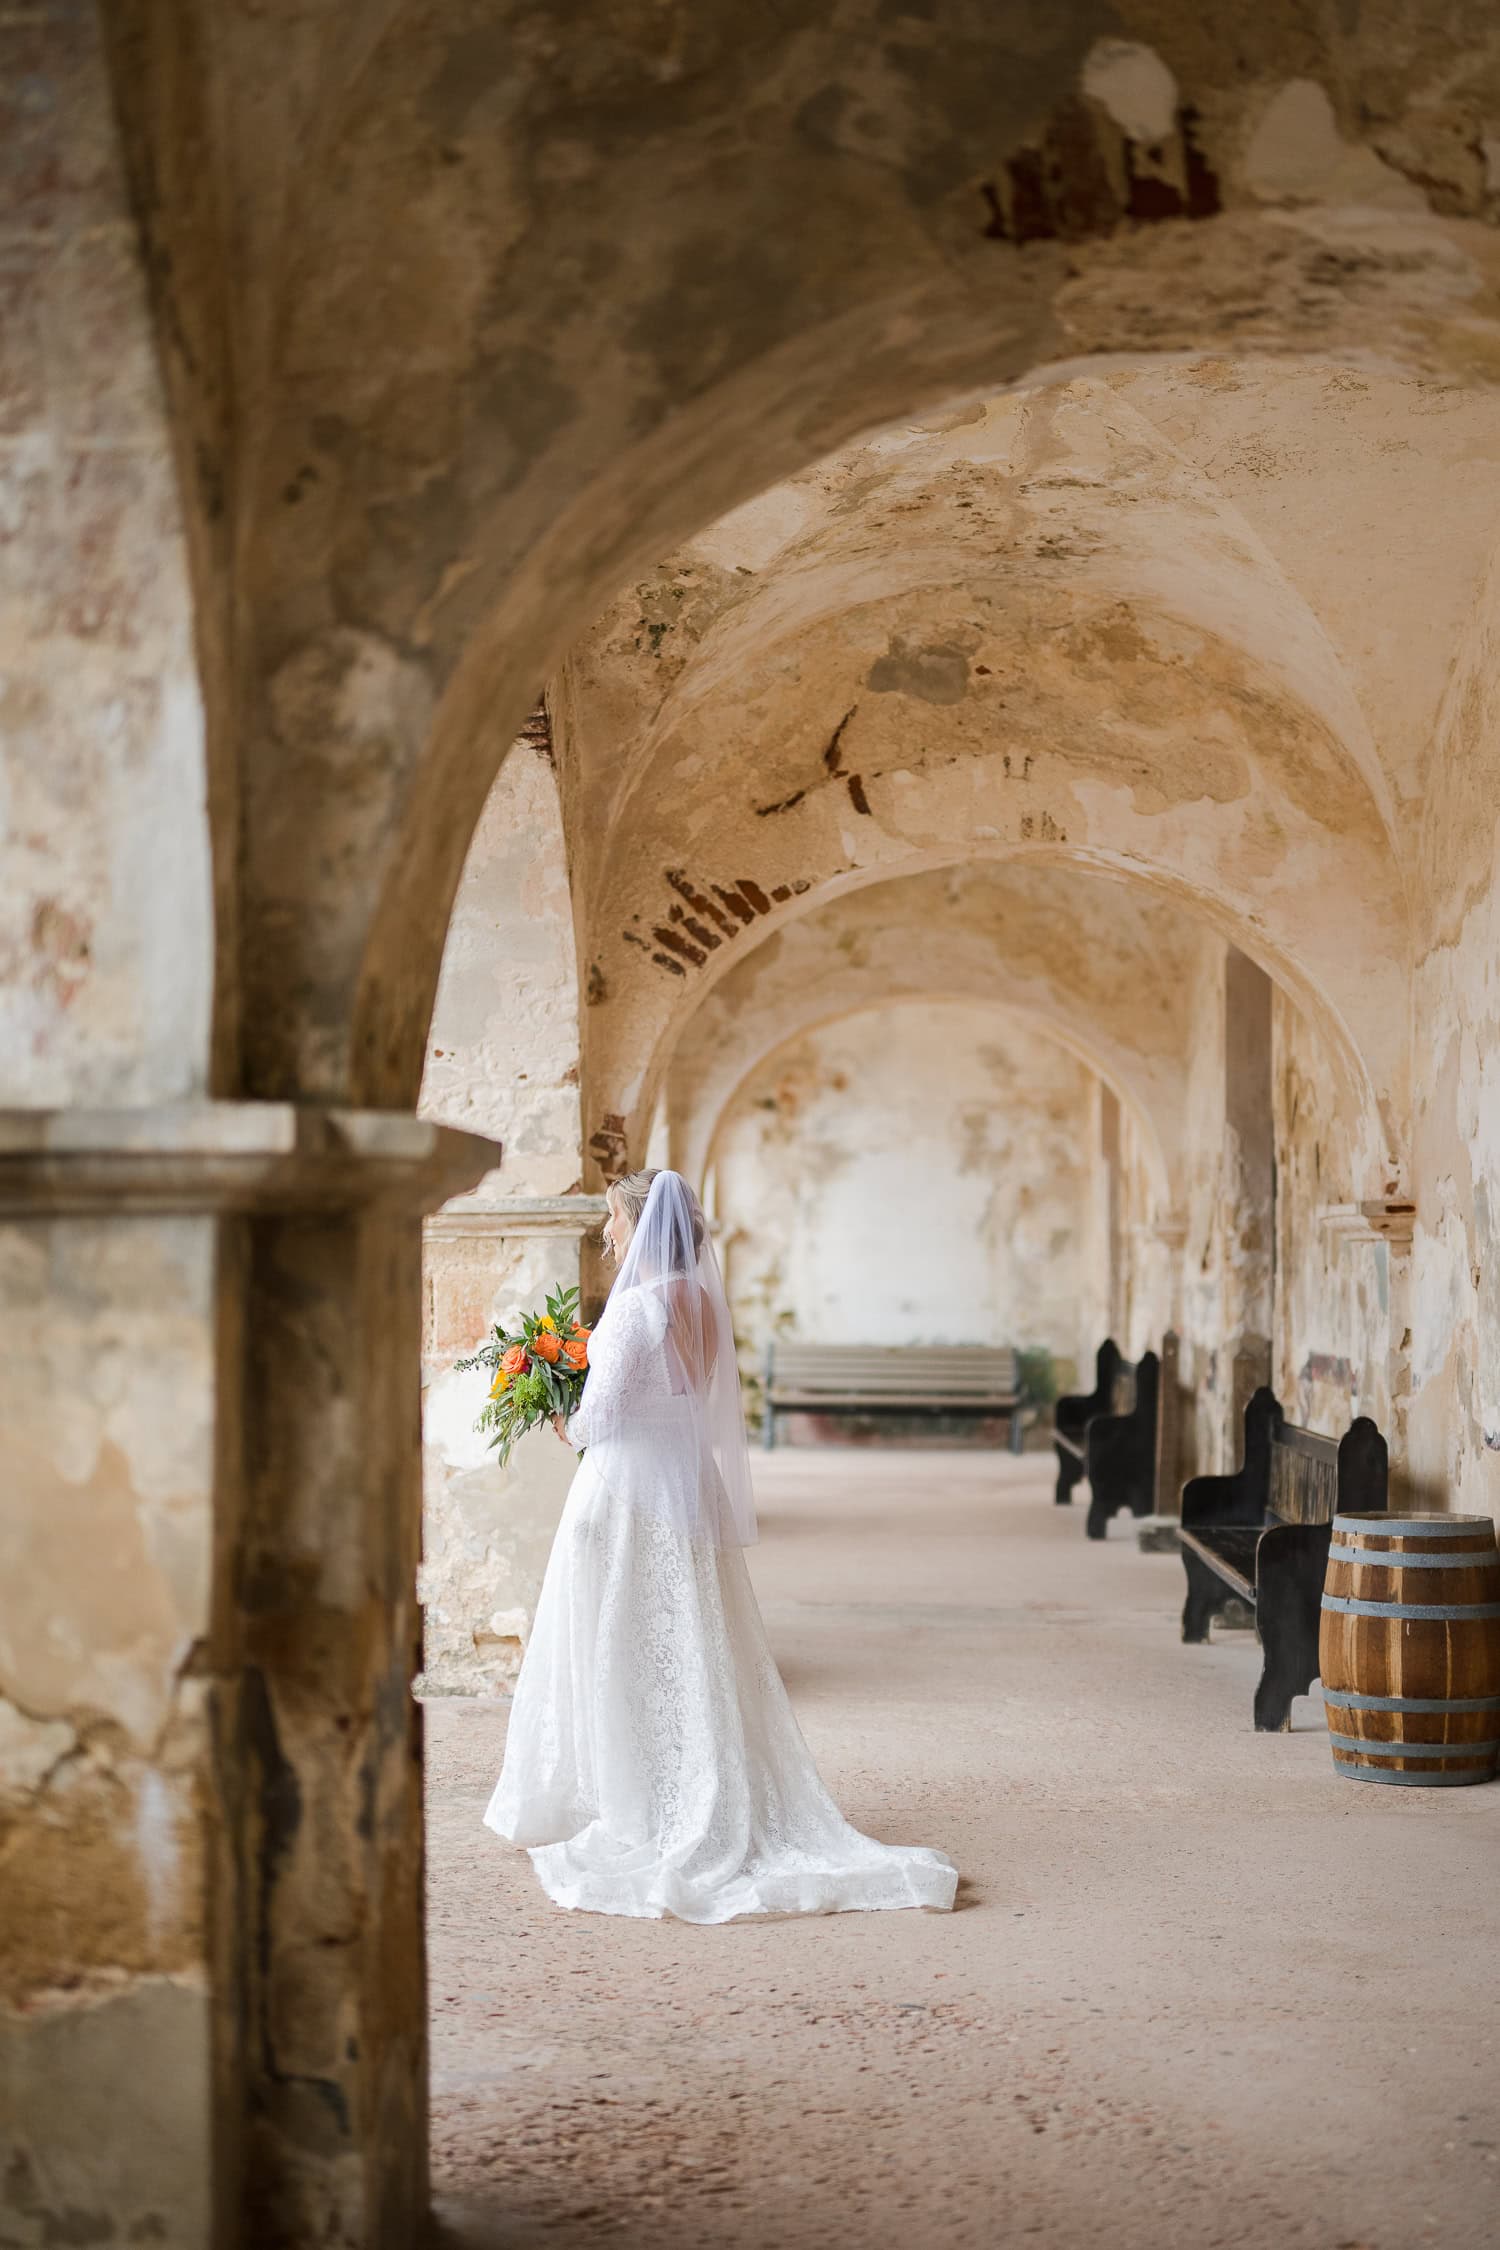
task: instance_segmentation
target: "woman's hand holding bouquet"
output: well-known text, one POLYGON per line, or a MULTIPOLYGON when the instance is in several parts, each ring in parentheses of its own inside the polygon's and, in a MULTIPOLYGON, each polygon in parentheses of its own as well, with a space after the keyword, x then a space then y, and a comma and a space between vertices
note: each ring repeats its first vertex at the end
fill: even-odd
POLYGON ((491 1433, 490 1443, 504 1466, 518 1437, 549 1420, 566 1442, 566 1422, 579 1403, 588 1369, 588 1345, 591 1331, 577 1323, 578 1289, 570 1288, 547 1298, 545 1313, 523 1315, 514 1335, 495 1325, 489 1340, 473 1355, 456 1363, 461 1370, 483 1367, 494 1376, 489 1397, 475 1427, 491 1433))

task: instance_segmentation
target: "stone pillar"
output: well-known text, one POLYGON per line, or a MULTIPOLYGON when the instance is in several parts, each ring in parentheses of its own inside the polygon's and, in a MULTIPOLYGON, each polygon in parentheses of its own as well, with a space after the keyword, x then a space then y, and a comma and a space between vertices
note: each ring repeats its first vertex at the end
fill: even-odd
POLYGON ((313 2241, 407 2250, 427 2204, 419 1715, 408 1690, 417 1665, 419 1215, 494 1165, 494 1144, 397 1115, 198 1102, 160 1110, 0 1114, 0 1451, 7 1477, 0 1590, 0 1783, 4 1787, 6 1912, 0 1919, 0 2086, 9 2142, 0 2159, 0 2205, 17 2240, 147 2240, 171 2250, 293 2250, 313 2241))
POLYGON ((1275 1143, 1271 981, 1263 970, 1232 946, 1225 954, 1225 1179, 1224 1338, 1232 1369, 1228 1459, 1236 1462, 1244 1408, 1256 1388, 1271 1382, 1275 1236, 1274 1217, 1275 1143))
POLYGON ((502 1197, 489 1184, 478 1194, 457 1200, 427 1222, 424 1232, 425 1272, 424 1552, 419 1586, 424 1616, 424 1687, 428 1692, 469 1694, 507 1691, 516 1678, 552 1540, 575 1462, 547 1431, 523 1439, 503 1469, 474 1427, 487 1388, 482 1374, 457 1372, 453 1363, 485 1339, 493 1323, 540 1304, 550 1291, 579 1283, 582 1246, 602 1228, 607 1210, 603 1196, 502 1197))
POLYGON ((1126 1333, 1128 1310, 1123 1231, 1121 1125, 1119 1100, 1111 1088, 1100 1083, 1100 1141, 1105 1183, 1105 1215, 1108 1286, 1109 1332, 1128 1355, 1129 1347, 1126 1333))
POLYGON ((1180 1364, 1180 1337, 1170 1328, 1162 1336, 1160 1351, 1156 1477, 1154 1512, 1159 1518, 1180 1516, 1182 1469, 1182 1433, 1183 1421, 1180 1364))
POLYGON ((1413 1252, 1416 1207, 1410 1200, 1395 1197, 1321 1207, 1317 1217, 1318 1230, 1332 1256, 1375 1257, 1384 1269, 1377 1272, 1375 1287, 1386 1308, 1385 1399, 1356 1396, 1353 1410, 1374 1415, 1386 1436, 1390 1459, 1391 1507, 1438 1505, 1443 1495, 1414 1489, 1410 1460, 1413 1252))

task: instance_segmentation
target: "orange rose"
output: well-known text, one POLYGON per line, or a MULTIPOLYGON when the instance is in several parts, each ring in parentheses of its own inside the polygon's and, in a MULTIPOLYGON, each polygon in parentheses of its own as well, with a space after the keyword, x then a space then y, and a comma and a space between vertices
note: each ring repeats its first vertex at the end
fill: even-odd
POLYGON ((533 1340, 533 1347, 538 1356, 549 1364, 556 1364, 561 1354, 562 1346, 556 1334, 546 1331, 538 1331, 533 1340))
POLYGON ((580 1337, 572 1337, 563 1345, 563 1357, 569 1367, 574 1370, 585 1369, 588 1365, 587 1339, 580 1337))
POLYGON ((502 1357, 501 1367, 507 1374, 514 1376, 530 1372, 531 1361, 523 1346, 513 1344, 502 1357))

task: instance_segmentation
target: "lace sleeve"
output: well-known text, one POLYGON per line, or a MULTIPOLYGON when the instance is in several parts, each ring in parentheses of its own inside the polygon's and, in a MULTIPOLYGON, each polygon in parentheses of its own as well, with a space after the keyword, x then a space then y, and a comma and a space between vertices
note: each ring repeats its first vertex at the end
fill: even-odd
POLYGON ((581 1404, 569 1422, 567 1435, 576 1450, 623 1433, 644 1399, 660 1388, 661 1348, 667 1315, 655 1298, 634 1289, 608 1307, 595 1332, 590 1351, 591 1367, 581 1404))

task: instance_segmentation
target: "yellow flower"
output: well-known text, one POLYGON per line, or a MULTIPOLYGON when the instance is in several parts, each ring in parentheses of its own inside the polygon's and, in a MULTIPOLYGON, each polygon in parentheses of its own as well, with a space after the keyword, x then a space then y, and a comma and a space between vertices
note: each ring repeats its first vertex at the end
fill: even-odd
POLYGON ((509 1388, 512 1379, 510 1374, 502 1367, 497 1373, 489 1394, 491 1399, 496 1398, 509 1388))
POLYGON ((542 1317, 536 1324, 540 1330, 555 1331, 556 1324, 551 1316, 547 1315, 542 1317))

